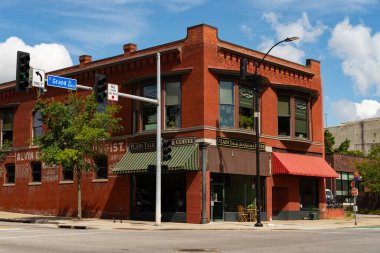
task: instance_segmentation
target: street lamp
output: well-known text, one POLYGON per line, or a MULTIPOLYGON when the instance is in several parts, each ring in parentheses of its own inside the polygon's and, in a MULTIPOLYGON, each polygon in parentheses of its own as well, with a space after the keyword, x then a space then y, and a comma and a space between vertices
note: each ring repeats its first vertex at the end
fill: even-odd
MULTIPOLYGON (((259 95, 261 91, 260 89, 262 77, 257 73, 259 65, 262 63, 272 49, 281 43, 294 41, 299 39, 299 37, 290 37, 278 42, 271 47, 260 61, 255 63, 255 70, 253 78, 253 82, 255 98, 255 110, 254 115, 255 121, 255 140, 256 148, 255 146, 256 154, 256 197, 257 217, 257 221, 255 225, 257 227, 262 227, 263 225, 261 222, 261 195, 260 160, 260 145, 259 141, 260 137, 259 128, 260 108, 259 107, 259 95)), ((240 72, 242 79, 245 79, 247 67, 247 59, 241 59, 240 72)))

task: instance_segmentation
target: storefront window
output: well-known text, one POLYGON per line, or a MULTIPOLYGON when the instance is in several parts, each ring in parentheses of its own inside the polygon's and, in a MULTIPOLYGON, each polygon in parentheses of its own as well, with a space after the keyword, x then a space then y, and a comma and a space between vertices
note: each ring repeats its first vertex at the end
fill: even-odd
POLYGON ((41 182, 41 162, 37 161, 39 162, 32 162, 31 165, 32 170, 31 171, 31 181, 34 182, 41 182))
POLYGON ((166 128, 177 128, 181 127, 181 87, 180 82, 168 82, 165 86, 165 100, 166 122, 166 128))
MULTIPOLYGON (((156 129, 157 125, 157 107, 156 105, 151 103, 143 102, 142 105, 142 110, 143 126, 143 130, 152 130, 156 129)), ((154 84, 150 86, 145 86, 143 89, 143 96, 149 98, 156 99, 157 97, 157 88, 154 84)))
POLYGON ((239 87, 239 127, 243 129, 249 129, 247 130, 253 129, 254 124, 253 109, 253 90, 248 88, 243 87, 239 87))
POLYGON ((95 164, 97 169, 96 172, 96 179, 107 179, 108 177, 108 167, 107 156, 105 155, 99 155, 101 156, 96 156, 94 159, 95 164))
MULTIPOLYGON (((184 174, 162 174, 162 212, 186 212, 186 178, 184 174)), ((137 213, 146 212, 155 212, 155 175, 151 174, 142 174, 133 176, 133 187, 132 191, 133 197, 133 212, 137 213)))
POLYGON ((219 126, 222 127, 233 127, 234 125, 234 111, 233 86, 234 86, 232 81, 221 81, 220 84, 219 97, 220 95, 220 107, 219 126))
POLYGON ((73 169, 71 168, 62 168, 62 181, 73 181, 73 169))
POLYGON ((305 209, 310 208, 318 208, 319 203, 318 184, 318 180, 316 179, 300 179, 300 202, 301 208, 305 209))
POLYGON ((6 174, 5 183, 8 184, 14 184, 15 182, 15 164, 13 163, 9 164, 7 164, 5 165, 6 169, 6 174))

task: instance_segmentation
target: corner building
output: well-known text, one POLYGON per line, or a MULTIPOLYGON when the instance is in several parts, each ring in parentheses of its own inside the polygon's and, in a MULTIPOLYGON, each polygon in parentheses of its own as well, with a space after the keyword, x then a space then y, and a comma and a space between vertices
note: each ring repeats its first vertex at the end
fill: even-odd
MULTIPOLYGON (((253 74, 255 64, 264 57, 264 53, 245 48, 220 40, 216 28, 203 24, 187 28, 187 35, 185 39, 138 51, 135 44, 123 45, 124 54, 96 61, 87 55, 79 56, 80 65, 47 73, 77 79, 78 84, 93 87, 96 73, 106 75, 109 83, 119 84, 119 92, 154 98, 156 94, 156 53, 161 53, 162 95, 162 122, 159 122, 163 138, 173 140, 172 159, 162 164, 162 220, 195 223, 201 223, 202 197, 206 197, 206 212, 208 221, 237 220, 237 205, 247 206, 255 202, 256 174, 255 134, 253 117, 254 93, 252 81, 239 79, 240 60, 245 56, 248 60, 248 76, 253 74), (202 170, 206 170, 206 195, 202 196, 202 170)), ((261 110, 260 119, 260 169, 262 192, 262 220, 279 219, 302 219, 311 208, 320 210, 321 217, 325 216, 326 206, 325 193, 326 178, 337 177, 333 169, 324 161, 323 150, 322 88, 319 61, 307 60, 305 66, 268 55, 257 71, 263 78, 259 102, 261 110)), ((96 161, 99 171, 86 173, 82 180, 82 204, 84 217, 92 217, 134 219, 155 219, 155 145, 157 122, 155 105, 118 97, 124 130, 113 137, 112 142, 104 146, 108 155, 96 161)), ((38 160, 38 147, 32 144, 32 137, 43 133, 43 127, 38 117, 39 113, 33 110, 38 90, 33 88, 24 93, 16 93, 15 82, 0 84, 0 116, 1 144, 11 143, 11 149, 1 156, 0 176, 5 180, 0 188, 0 209, 9 211, 68 216, 76 215, 76 183, 73 175, 62 170, 60 165, 49 167, 38 160)), ((47 91, 41 97, 63 100, 67 95, 67 90, 47 86, 47 91)), ((89 95, 89 91, 78 89, 77 93, 89 95)))

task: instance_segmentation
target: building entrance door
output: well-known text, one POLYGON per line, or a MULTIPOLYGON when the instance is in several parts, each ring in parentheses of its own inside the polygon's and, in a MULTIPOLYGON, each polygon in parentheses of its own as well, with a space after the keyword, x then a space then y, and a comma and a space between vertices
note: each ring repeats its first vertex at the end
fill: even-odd
POLYGON ((224 219, 224 215, 225 197, 224 184, 218 183, 213 183, 215 184, 211 184, 211 217, 212 221, 223 221, 224 219))

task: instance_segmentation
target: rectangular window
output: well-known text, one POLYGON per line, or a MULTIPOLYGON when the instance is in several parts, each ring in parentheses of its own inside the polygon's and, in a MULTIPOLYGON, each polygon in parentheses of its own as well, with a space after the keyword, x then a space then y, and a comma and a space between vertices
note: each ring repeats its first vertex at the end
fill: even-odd
POLYGON ((290 107, 290 97, 286 96, 279 96, 278 99, 278 105, 277 103, 278 109, 278 135, 286 136, 290 136, 290 124, 291 120, 290 107))
POLYGON ((177 128, 181 127, 181 87, 180 82, 168 82, 165 86, 165 100, 166 122, 166 128, 177 128))
POLYGON ((62 168, 62 181, 73 181, 73 169, 71 168, 62 168))
POLYGON ((40 110, 33 112, 33 144, 35 143, 34 139, 42 136, 42 119, 40 110))
MULTIPOLYGON (((143 102, 142 105, 142 110, 143 126, 143 130, 153 130, 157 128, 157 106, 151 103, 143 102)), ((149 98, 156 99, 157 97, 157 88, 154 84, 150 86, 145 86, 143 89, 143 96, 149 98)))
POLYGON ((295 110, 295 137, 304 138, 308 138, 308 104, 306 100, 299 98, 295 98, 294 102, 295 110))
POLYGON ((239 127, 243 129, 247 129, 249 130, 253 129, 254 124, 253 105, 253 100, 254 94, 252 89, 243 87, 239 87, 239 127))
POLYGON ((1 130, 1 147, 6 146, 10 147, 12 146, 13 136, 13 113, 11 112, 3 112, 2 114, 1 123, 2 121, 1 130))
POLYGON ((41 162, 32 162, 31 165, 31 181, 34 182, 41 182, 41 162))
POLYGON ((107 179, 108 177, 108 164, 107 157, 106 155, 102 155, 94 158, 94 161, 97 168, 96 173, 96 179, 107 179))
POLYGON ((9 164, 7 164, 5 165, 6 169, 6 176, 5 183, 8 184, 14 184, 15 182, 15 164, 13 163, 9 164))
POLYGON ((220 100, 220 109, 219 126, 222 127, 234 127, 234 94, 233 90, 234 84, 232 81, 221 81, 220 84, 219 96, 220 100))

